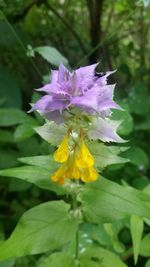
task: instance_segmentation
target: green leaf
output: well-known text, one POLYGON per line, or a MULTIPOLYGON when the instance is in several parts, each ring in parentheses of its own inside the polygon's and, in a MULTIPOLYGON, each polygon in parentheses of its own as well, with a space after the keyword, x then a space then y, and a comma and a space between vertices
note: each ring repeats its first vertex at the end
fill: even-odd
POLYGON ((41 156, 25 157, 17 159, 19 160, 19 161, 28 165, 31 165, 40 167, 50 170, 50 165, 52 169, 53 167, 53 172, 58 166, 58 165, 54 160, 52 155, 43 155, 41 156))
MULTIPOLYGON (((104 247, 110 248, 114 250, 118 253, 122 253, 126 250, 121 242, 120 243, 118 237, 118 233, 124 228, 125 222, 124 220, 121 221, 117 221, 112 224, 113 223, 108 223, 102 224, 104 223, 97 224, 87 223, 82 226, 83 233, 80 237, 84 236, 84 243, 82 247, 84 248, 88 245, 90 244, 89 239, 91 239, 91 244, 93 239, 95 241, 99 244, 104 247)), ((80 246, 81 244, 81 238, 80 239, 80 246)))
POLYGON ((39 154, 41 154, 42 149, 41 144, 37 138, 38 137, 32 136, 31 137, 18 142, 16 144, 17 147, 20 152, 20 155, 27 156, 35 156, 39 154))
POLYGON ((66 192, 66 188, 57 184, 52 181, 51 182, 50 176, 56 169, 51 165, 49 169, 49 170, 40 167, 26 166, 16 168, 12 168, 3 170, 0 170, 0 176, 2 176, 18 178, 25 181, 32 183, 41 188, 44 189, 56 192, 58 194, 65 194, 66 192))
POLYGON ((18 164, 19 164, 17 160, 18 156, 19 155, 17 151, 12 149, 7 148, 7 150, 5 149, 0 149, 0 169, 12 167, 18 166, 18 164))
POLYGON ((139 130, 150 131, 150 122, 149 117, 143 120, 142 121, 142 122, 137 124, 136 126, 136 130, 139 130))
MULTIPOLYGON (((21 92, 17 84, 15 79, 12 75, 7 68, 1 65, 0 66, 0 89, 1 87, 0 94, 0 98, 5 98, 5 103, 4 101, 3 107, 9 108, 12 107, 21 108, 22 101, 21 98, 21 92)), ((0 24, 1 26, 1 22, 0 24)))
POLYGON ((43 253, 52 250, 59 249, 63 246, 74 239, 74 234, 77 229, 78 223, 77 219, 71 217, 69 213, 70 205, 69 205, 62 201, 53 201, 51 202, 47 202, 37 206, 24 213, 24 214, 17 225, 10 237, 4 242, 0 248, 0 260, 4 260, 10 258, 36 254, 43 253))
POLYGON ((60 63, 63 63, 64 65, 68 65, 68 61, 56 48, 48 46, 41 46, 43 47, 38 47, 33 50, 37 52, 41 55, 41 56, 51 64, 57 66, 59 66, 60 63))
POLYGON ((9 192, 18 192, 27 190, 33 185, 25 181, 17 179, 13 178, 15 179, 11 179, 9 183, 8 188, 9 192))
POLYGON ((21 141, 30 137, 34 135, 35 133, 34 129, 33 128, 30 124, 22 124, 20 125, 16 128, 16 129, 14 133, 14 138, 16 142, 21 141))
MULTIPOLYGON (((127 265, 122 262, 117 255, 107 250, 101 248, 95 247, 92 249, 88 249, 83 255, 82 253, 79 259, 79 266, 82 267, 109 267, 107 266, 127 267, 127 265)), ((52 266, 61 267, 73 267, 77 266, 77 263, 75 259, 69 255, 68 255, 64 253, 53 253, 44 260, 42 262, 39 266, 40 267, 54 267, 52 266)))
POLYGON ((0 126, 10 126, 22 123, 24 122, 26 118, 26 114, 20 110, 16 109, 0 109, 0 126))
POLYGON ((144 84, 145 83, 137 83, 130 89, 128 101, 130 109, 130 111, 138 115, 143 115, 147 113, 148 113, 150 104, 150 100, 149 96, 148 89, 144 84))
POLYGON ((104 224, 104 228, 107 234, 109 235, 110 239, 110 245, 108 246, 109 248, 111 244, 113 248, 117 253, 123 253, 125 249, 123 245, 123 243, 122 245, 120 241, 119 243, 118 234, 123 227, 124 225, 122 221, 116 222, 112 224, 113 223, 106 223, 104 224), (119 226, 119 227, 115 227, 118 226, 119 226), (119 225, 120 222, 120 226, 119 225), (117 224, 118 222, 118 225, 117 224), (117 229, 118 228, 120 229, 117 229))
POLYGON ((7 130, 0 130, 0 143, 13 143, 14 142, 14 138, 12 132, 7 130))
POLYGON ((95 259, 91 259, 84 257, 83 256, 80 260, 80 265, 78 266, 82 267, 86 267, 84 266, 89 267, 105 267, 105 266, 101 264, 101 260, 98 259, 93 257, 95 259))
POLYGON ((37 267, 76 267, 75 261, 74 258, 69 255, 68 255, 65 253, 54 253, 52 254, 43 260, 41 264, 37 267))
POLYGON ((113 120, 122 121, 122 122, 119 127, 117 131, 118 134, 122 136, 123 134, 123 136, 127 136, 132 132, 133 128, 133 121, 132 117, 128 111, 129 110, 122 110, 124 111, 118 110, 113 110, 112 116, 111 116, 113 120))
POLYGON ((108 180, 104 178, 100 178, 98 181, 91 183, 85 185, 84 191, 80 193, 80 200, 83 205, 82 209, 86 218, 89 222, 98 223, 103 222, 103 223, 107 222, 111 222, 122 219, 127 218, 134 214, 145 217, 150 218, 150 208, 146 206, 146 203, 150 201, 150 196, 140 191, 130 188, 132 187, 126 188, 118 184, 108 180))
POLYGON ((36 127, 34 128, 37 133, 45 140, 53 145, 58 145, 62 139, 63 139, 65 134, 66 134, 66 127, 65 129, 64 125, 57 125, 56 123, 52 122, 48 122, 42 126, 38 127, 36 127))
POLYGON ((138 260, 139 250, 140 250, 140 246, 143 230, 144 225, 143 222, 143 218, 140 217, 136 215, 132 215, 130 221, 130 227, 132 239, 133 245, 134 259, 134 263, 136 264, 138 260))
MULTIPOLYGON (((116 267, 127 267, 127 265, 121 261, 121 259, 117 255, 113 253, 108 250, 104 249, 100 247, 93 246, 92 248, 87 249, 87 250, 83 255, 81 258, 81 263, 84 258, 91 259, 93 261, 93 265, 89 265, 89 266, 106 267, 111 267, 109 266, 116 267), (98 265, 94 265, 94 262, 98 263, 96 264, 98 265)), ((87 266, 85 265, 83 265, 83 267, 87 266)))
POLYGON ((150 267, 150 258, 146 263, 144 267, 150 267))
POLYGON ((131 148, 126 151, 127 152, 122 153, 123 156, 129 159, 131 163, 137 166, 142 169, 143 168, 147 168, 149 165, 149 159, 147 155, 144 150, 143 150, 139 147, 131 147, 131 148))
POLYGON ((123 164, 129 161, 128 159, 117 156, 118 152, 118 150, 115 151, 101 143, 95 142, 93 143, 92 143, 90 147, 90 151, 91 151, 95 159, 95 166, 100 167, 98 168, 102 169, 109 165, 116 164, 123 164))
MULTIPOLYGON (((3 21, 3 17, 1 13, 0 16, 0 45, 1 47, 5 47, 6 50, 6 47, 9 47, 15 44, 16 42, 16 38, 14 38, 14 36, 11 32, 10 34, 10 30, 8 26, 4 20, 3 21)), ((0 1, 0 8, 4 7, 2 6, 6 7, 6 5, 5 1, 1 0, 0 1)))
POLYGON ((15 260, 13 259, 9 260, 1 262, 0 263, 0 267, 13 267, 15 263, 15 260))
POLYGON ((149 257, 150 255, 150 233, 148 234, 142 239, 140 249, 140 255, 144 256, 145 257, 149 257))
POLYGON ((113 154, 118 155, 123 152, 127 151, 130 147, 129 146, 125 147, 127 146, 109 146, 109 148, 113 154))

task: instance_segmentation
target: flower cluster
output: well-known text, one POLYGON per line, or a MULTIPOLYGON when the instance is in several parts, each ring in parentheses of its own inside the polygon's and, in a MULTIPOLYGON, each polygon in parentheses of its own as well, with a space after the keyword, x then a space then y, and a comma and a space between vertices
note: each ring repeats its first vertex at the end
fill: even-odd
POLYGON ((68 178, 69 179, 80 179, 84 182, 88 182, 97 180, 98 175, 97 171, 93 168, 94 163, 94 159, 85 143, 83 139, 82 132, 81 130, 81 135, 79 143, 72 144, 74 145, 73 146, 72 150, 70 149, 69 144, 69 132, 64 138, 57 149, 54 154, 54 159, 56 162, 63 163, 63 165, 52 175, 51 179, 56 182, 62 184, 64 183, 64 179, 68 178))
POLYGON ((32 110, 38 110, 49 120, 55 121, 57 123, 65 121, 66 110, 73 108, 73 107, 89 114, 98 114, 104 117, 109 116, 111 108, 120 108, 113 100, 114 85, 107 85, 107 77, 114 72, 108 72, 103 75, 103 74, 96 75, 95 72, 96 64, 89 66, 80 68, 73 72, 70 72, 61 64, 58 71, 53 70, 51 76, 51 82, 42 87, 37 91, 42 91, 46 93, 42 98, 33 105, 32 110))
POLYGON ((56 136, 61 132, 61 126, 64 127, 64 135, 59 144, 57 149, 54 154, 54 160, 62 164, 60 167, 50 178, 54 181, 63 184, 65 179, 81 179, 81 181, 86 182, 95 181, 98 176, 97 170, 94 167, 94 158, 90 152, 86 144, 90 141, 99 139, 105 142, 120 142, 124 141, 116 132, 120 122, 115 122, 110 119, 111 109, 121 109, 119 105, 113 100, 113 94, 115 85, 107 85, 107 77, 114 72, 98 73, 95 71, 97 64, 92 65, 80 68, 72 72, 71 72, 61 64, 58 70, 53 70, 51 76, 51 82, 36 90, 45 92, 46 94, 32 106, 31 111, 36 110, 47 119, 47 124, 54 123, 57 130, 56 136))

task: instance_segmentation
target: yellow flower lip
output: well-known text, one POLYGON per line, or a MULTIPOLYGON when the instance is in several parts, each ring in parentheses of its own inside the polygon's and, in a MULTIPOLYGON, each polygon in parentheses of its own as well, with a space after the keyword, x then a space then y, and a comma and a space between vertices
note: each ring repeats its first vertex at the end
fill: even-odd
POLYGON ((54 156, 54 160, 57 162, 62 163, 68 160, 69 156, 69 146, 68 142, 69 138, 68 135, 66 135, 60 144, 57 150, 55 151, 54 156))
POLYGON ((82 141, 80 150, 78 155, 77 156, 76 160, 77 164, 78 167, 81 168, 86 168, 90 167, 94 165, 94 158, 90 152, 88 148, 85 144, 84 141, 82 141))
POLYGON ((82 170, 81 175, 81 180, 84 182, 89 182, 96 181, 98 177, 98 173, 97 172, 94 168, 93 166, 89 168, 87 168, 82 170))
POLYGON ((64 179, 66 178, 65 175, 65 169, 66 171, 65 165, 63 165, 57 170, 56 171, 51 177, 52 181, 62 184, 64 183, 64 179))

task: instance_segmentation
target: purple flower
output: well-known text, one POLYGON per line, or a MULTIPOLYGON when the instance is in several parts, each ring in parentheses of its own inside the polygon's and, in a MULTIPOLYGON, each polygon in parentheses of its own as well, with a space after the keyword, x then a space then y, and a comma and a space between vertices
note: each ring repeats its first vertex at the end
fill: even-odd
POLYGON ((96 74, 95 71, 97 64, 89 65, 91 66, 82 67, 72 72, 67 69, 61 64, 58 70, 53 70, 51 74, 51 82, 45 85, 37 91, 42 91, 47 94, 44 96, 33 105, 31 111, 36 110, 43 114, 47 119, 53 121, 57 122, 62 122, 64 115, 69 108, 73 107, 79 109, 85 113, 92 114, 97 114, 104 118, 108 116, 112 108, 119 109, 121 108, 114 102, 113 98, 113 94, 115 85, 107 85, 107 77, 114 72, 108 72, 104 74, 96 74))

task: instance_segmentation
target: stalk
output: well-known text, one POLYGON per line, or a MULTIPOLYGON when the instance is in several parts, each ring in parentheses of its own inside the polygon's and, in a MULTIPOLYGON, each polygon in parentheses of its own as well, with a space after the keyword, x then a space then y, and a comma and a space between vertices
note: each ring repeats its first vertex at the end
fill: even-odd
MULTIPOLYGON (((76 266, 79 267, 79 225, 75 234, 75 254, 76 266)), ((78 207, 77 198, 77 193, 75 193, 77 192, 73 193, 73 208, 75 215, 76 213, 76 211, 78 207)))

